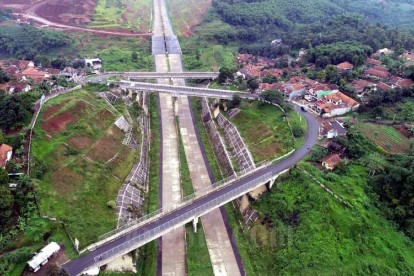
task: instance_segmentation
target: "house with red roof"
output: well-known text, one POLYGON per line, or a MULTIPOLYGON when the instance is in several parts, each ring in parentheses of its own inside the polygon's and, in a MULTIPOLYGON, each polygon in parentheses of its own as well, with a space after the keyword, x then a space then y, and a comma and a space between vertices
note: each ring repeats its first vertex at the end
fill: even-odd
POLYGON ((326 168, 328 170, 332 171, 342 160, 338 154, 337 153, 333 153, 326 157, 325 157, 321 160, 322 162, 322 166, 326 168))
POLYGON ((33 67, 31 68, 35 67, 35 65, 33 61, 24 60, 20 60, 15 64, 20 70, 24 70, 28 68, 33 67))
POLYGON ((391 73, 386 69, 384 70, 383 68, 379 67, 375 67, 375 69, 373 68, 368 69, 364 71, 364 75, 375 79, 388 79, 391 77, 391 73))
POLYGON ((372 82, 365 80, 357 79, 359 80, 355 80, 352 82, 352 86, 355 90, 355 92, 359 94, 363 92, 368 88, 371 88, 375 86, 376 85, 372 82))
POLYGON ((388 91, 393 89, 393 87, 385 83, 381 82, 379 82, 376 86, 377 90, 384 91, 388 91))
POLYGON ((30 67, 22 71, 22 76, 23 74, 26 78, 31 79, 36 83, 40 83, 44 80, 49 78, 50 75, 46 72, 38 70, 39 69, 32 67, 30 67))
POLYGON ((8 161, 10 161, 12 157, 13 148, 10 146, 6 144, 2 144, 0 147, 0 166, 1 168, 5 168, 8 161))
POLYGON ((311 107, 316 113, 320 115, 324 118, 334 117, 335 116, 339 116, 358 109, 360 105, 358 102, 337 90, 333 90, 331 91, 321 91, 317 93, 317 100, 311 107))
POLYGON ((395 86, 402 88, 408 88, 414 85, 414 82, 410 79, 406 79, 399 77, 395 76, 393 77, 392 77, 390 82, 395 86))
POLYGON ((352 70, 354 66, 352 66, 354 65, 346 61, 344 62, 343 62, 337 65, 337 69, 341 72, 352 70))
POLYGON ((31 86, 29 84, 22 82, 9 82, 7 92, 10 94, 18 93, 23 92, 28 92, 31 90, 31 86))
POLYGON ((382 62, 379 60, 371 58, 367 58, 365 62, 366 65, 373 66, 378 66, 382 65, 382 62))

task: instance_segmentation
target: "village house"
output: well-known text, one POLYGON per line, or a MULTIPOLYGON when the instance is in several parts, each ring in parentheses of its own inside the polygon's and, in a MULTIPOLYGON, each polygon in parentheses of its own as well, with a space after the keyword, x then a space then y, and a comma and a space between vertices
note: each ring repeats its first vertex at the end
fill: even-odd
POLYGON ((325 157, 321 160, 322 162, 322 166, 326 169, 331 171, 334 170, 337 165, 342 161, 340 157, 337 153, 333 153, 326 157, 325 157))
POLYGON ((50 76, 47 72, 41 71, 36 68, 32 67, 29 67, 20 73, 28 79, 34 80, 32 81, 37 84, 42 82, 45 80, 47 80, 50 76))
POLYGON ((325 138, 330 139, 334 138, 338 136, 343 136, 347 134, 347 130, 344 126, 342 122, 340 122, 337 120, 333 121, 326 121, 322 122, 319 131, 319 139, 321 139, 325 138))
POLYGON ((357 79, 359 80, 354 80, 351 85, 355 90, 356 93, 360 94, 366 90, 375 87, 375 84, 372 82, 365 80, 357 79))
POLYGON ((5 168, 8 161, 10 161, 12 157, 13 148, 10 146, 6 144, 2 144, 0 147, 0 166, 1 168, 5 168))
POLYGON ((95 59, 85 59, 85 67, 87 67, 91 68, 96 71, 99 71, 102 67, 102 63, 101 59, 97 58, 93 58, 95 59))
POLYGON ((7 92, 10 94, 18 93, 23 92, 28 92, 32 89, 30 85, 26 83, 22 82, 9 82, 7 86, 8 86, 7 92))
POLYGON ((45 72, 51 76, 54 75, 60 75, 61 71, 60 69, 51 68, 47 68, 46 67, 45 72))
POLYGON ((382 64, 383 63, 379 60, 371 58, 367 58, 365 64, 369 66, 381 66, 382 64))
POLYGON ((283 86, 281 92, 284 97, 288 100, 291 100, 298 97, 303 95, 306 89, 305 85, 304 85, 300 83, 288 83, 283 86))
POLYGON ((237 58, 235 59, 237 59, 237 63, 240 64, 248 64, 251 60, 253 57, 253 55, 251 54, 238 54, 237 58))
POLYGON ((414 85, 414 82, 410 79, 405 79, 397 76, 393 76, 390 81, 394 86, 402 88, 408 88, 414 85))
POLYGON ((414 53, 412 52, 407 52, 400 55, 400 58, 406 61, 405 66, 409 66, 414 65, 414 53))
POLYGON ((312 104, 311 107, 316 113, 320 115, 324 118, 334 117, 335 116, 339 116, 358 109, 360 105, 358 102, 342 93, 337 90, 333 90, 331 91, 322 91, 317 93, 317 101, 312 104))
POLYGON ((343 72, 352 70, 354 66, 350 63, 346 61, 347 62, 343 62, 337 65, 337 67, 338 71, 343 72))
POLYGON ((391 77, 391 73, 385 68, 379 66, 375 66, 375 67, 365 70, 363 74, 367 77, 370 77, 376 79, 380 79, 387 80, 391 77))
POLYGON ((15 63, 11 65, 16 65, 21 71, 26 70, 26 69, 35 67, 35 65, 33 61, 24 60, 20 60, 15 63))
POLYGON ((393 89, 393 87, 385 83, 381 82, 380 82, 376 85, 376 89, 382 91, 388 91, 393 89))
POLYGON ((393 51, 387 48, 382 48, 384 49, 379 49, 379 50, 371 56, 375 57, 379 57, 387 55, 393 54, 393 51))

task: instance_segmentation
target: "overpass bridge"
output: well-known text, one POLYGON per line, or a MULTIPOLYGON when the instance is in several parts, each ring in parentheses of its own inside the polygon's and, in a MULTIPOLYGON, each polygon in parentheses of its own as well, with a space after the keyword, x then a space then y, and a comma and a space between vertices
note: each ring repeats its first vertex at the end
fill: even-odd
POLYGON ((130 71, 132 72, 107 72, 100 75, 94 76, 89 78, 88 80, 93 83, 97 83, 107 79, 111 77, 121 77, 130 80, 157 79, 165 79, 169 78, 180 79, 209 79, 213 80, 217 78, 219 74, 218 72, 143 72, 135 71, 137 72, 130 71))
POLYGON ((124 81, 116 82, 122 89, 127 89, 143 91, 150 92, 159 92, 170 93, 176 97, 183 95, 184 96, 207 97, 219 98, 224 99, 230 99, 236 94, 242 98, 247 99, 259 99, 258 95, 253 94, 239 91, 224 90, 218 89, 213 89, 197 87, 182 86, 170 85, 165 85, 149 83, 140 82, 124 81))
MULTIPOLYGON (((230 180, 224 183, 218 183, 212 186, 209 190, 188 199, 177 206, 174 206, 167 209, 163 209, 150 216, 133 222, 120 229, 115 230, 102 237, 102 240, 88 247, 91 252, 64 265, 64 269, 71 275, 79 275, 84 271, 95 267, 99 267, 104 265, 118 257, 128 253, 153 240, 189 222, 196 224, 199 218, 205 214, 269 182, 272 184, 276 178, 288 170, 301 160, 309 151, 308 146, 315 145, 318 139, 318 123, 311 113, 303 113, 308 123, 308 132, 304 146, 297 150, 290 156, 275 164, 268 165, 255 170, 244 176, 230 180)), ((298 107, 295 107, 299 113, 298 107)))

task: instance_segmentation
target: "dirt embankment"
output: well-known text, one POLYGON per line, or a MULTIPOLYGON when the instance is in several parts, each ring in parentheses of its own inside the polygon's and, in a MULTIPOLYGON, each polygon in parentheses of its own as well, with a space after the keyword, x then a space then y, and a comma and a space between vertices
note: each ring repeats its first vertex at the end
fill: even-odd
POLYGON ((53 22, 71 25, 74 26, 83 26, 89 23, 92 19, 95 9, 96 4, 96 0, 85 0, 81 1, 65 0, 49 0, 38 6, 33 12, 41 17, 53 22))

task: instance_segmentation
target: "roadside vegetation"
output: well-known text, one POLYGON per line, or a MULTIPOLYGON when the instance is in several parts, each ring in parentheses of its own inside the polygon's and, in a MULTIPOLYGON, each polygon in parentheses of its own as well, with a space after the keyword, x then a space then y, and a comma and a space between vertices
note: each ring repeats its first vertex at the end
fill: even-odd
POLYGON ((217 182, 225 178, 226 177, 222 172, 218 161, 213 148, 211 140, 210 140, 202 121, 201 114, 201 99, 193 97, 195 98, 191 98, 192 107, 194 112, 195 119, 197 128, 199 132, 201 141, 204 147, 209 165, 212 171, 214 177, 214 181, 217 182))
MULTIPOLYGON (((266 160, 270 161, 282 156, 289 152, 295 148, 295 141, 285 115, 278 107, 268 104, 255 101, 253 102, 243 101, 239 108, 240 108, 240 112, 231 119, 241 134, 253 156, 255 163, 258 163, 266 160)), ((294 128, 299 127, 300 129, 297 134, 298 138, 303 137, 305 132, 304 126, 302 125, 297 126, 295 121, 294 128)), ((296 113, 296 111, 291 111, 288 113, 296 113)))
POLYGON ((184 197, 194 194, 194 190, 192 182, 188 165, 187 157, 186 157, 184 145, 180 130, 179 120, 177 116, 176 118, 176 125, 178 130, 179 148, 180 170, 180 176, 181 186, 183 194, 183 198, 184 197))
POLYGON ((412 241, 396 230, 392 224, 383 219, 375 203, 365 192, 367 188, 366 173, 363 167, 357 165, 348 167, 345 172, 329 174, 329 178, 325 177, 312 166, 303 166, 314 176, 332 189, 338 196, 351 202, 352 208, 346 207, 329 194, 314 181, 305 175, 301 169, 295 169, 259 200, 252 205, 258 211, 262 222, 256 225, 249 230, 242 230, 248 238, 251 245, 248 249, 251 263, 256 273, 265 275, 291 273, 322 274, 328 273, 343 274, 370 274, 377 273, 407 275, 413 273, 413 262, 412 241))
MULTIPOLYGON (((114 228, 116 224, 115 210, 108 207, 107 203, 115 199, 119 189, 132 166, 137 154, 122 144, 124 133, 113 124, 117 118, 108 105, 95 94, 83 90, 79 90, 51 100, 44 106, 34 129, 35 135, 32 144, 32 174, 36 179, 35 184, 38 197, 41 215, 64 221, 71 236, 78 239, 82 247, 92 242, 100 235, 114 228)), ((124 110, 123 104, 117 104, 118 111, 121 115, 124 110)))
POLYGON ((0 168, 0 250, 2 253, 0 256, 0 275, 21 275, 26 267, 26 263, 32 256, 33 252, 37 251, 41 248, 48 242, 54 241, 65 245, 66 249, 66 256, 73 257, 77 254, 62 224, 58 222, 42 218, 39 216, 33 182, 26 174, 19 177, 9 177, 5 169, 0 168), (17 184, 16 189, 9 189, 9 182, 17 184))
MULTIPOLYGON (((77 33, 71 33, 70 35, 73 39, 73 43, 62 50, 66 56, 70 56, 74 58, 101 58, 104 71, 125 71, 132 70, 153 71, 153 62, 151 54, 151 47, 150 40, 143 38, 133 38, 117 37, 117 39, 109 39, 94 35, 77 33)), ((58 55, 62 53, 55 53, 58 55)))
POLYGON ((197 225, 197 233, 194 233, 194 231, 192 223, 185 225, 186 235, 186 242, 187 270, 187 274, 196 276, 201 275, 214 275, 213 270, 205 236, 201 221, 197 225))
MULTIPOLYGON (((161 145, 160 142, 160 126, 158 108, 158 100, 157 95, 151 94, 149 97, 149 108, 151 131, 151 136, 149 156, 150 160, 149 177, 149 190, 144 202, 145 210, 144 210, 146 214, 151 213, 159 209, 159 190, 160 180, 159 178, 161 145)), ((137 262, 137 270, 140 275, 157 275, 157 245, 159 243, 155 240, 145 245, 139 249, 139 258, 137 262)))

